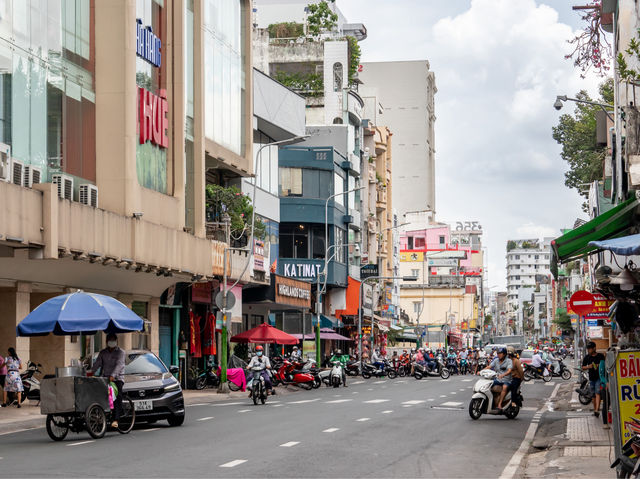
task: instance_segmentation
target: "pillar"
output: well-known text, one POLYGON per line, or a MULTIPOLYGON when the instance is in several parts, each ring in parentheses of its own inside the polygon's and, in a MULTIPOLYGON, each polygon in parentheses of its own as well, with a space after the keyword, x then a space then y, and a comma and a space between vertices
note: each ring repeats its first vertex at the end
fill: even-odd
POLYGON ((149 300, 148 307, 148 319, 151 323, 150 344, 150 349, 154 354, 159 355, 159 313, 160 297, 154 297, 149 300))
MULTIPOLYGON (((132 333, 124 333, 118 335, 118 341, 120 349, 128 350, 132 349, 132 333)), ((120 302, 124 304, 127 308, 131 309, 133 301, 133 295, 120 294, 117 298, 120 302)))
POLYGON ((30 338, 26 337, 17 337, 16 328, 19 322, 31 312, 30 305, 31 284, 24 282, 16 282, 15 287, 0 289, 0 354, 6 356, 8 347, 14 347, 19 357, 26 363, 30 356, 30 338))

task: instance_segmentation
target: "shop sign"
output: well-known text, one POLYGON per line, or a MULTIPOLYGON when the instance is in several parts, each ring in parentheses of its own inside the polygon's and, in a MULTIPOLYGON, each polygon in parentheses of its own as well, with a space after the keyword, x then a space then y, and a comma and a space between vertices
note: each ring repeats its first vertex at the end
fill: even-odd
POLYGON ((584 317, 588 320, 595 320, 600 319, 609 320, 609 309, 613 304, 615 300, 609 300, 601 294, 596 293, 593 294, 594 304, 593 311, 584 317))
POLYGON ((264 241, 256 239, 254 239, 254 270, 261 271, 265 271, 264 258, 264 241))
POLYGON ((403 262, 421 262, 425 259, 424 258, 423 252, 404 252, 400 253, 400 261, 403 262))
POLYGON ((448 266, 453 267, 458 266, 458 260, 456 259, 429 259, 428 262, 428 266, 448 266))
POLYGON ((191 286, 191 298, 192 302, 205 303, 211 303, 211 282, 206 282, 204 283, 193 283, 191 286))
MULTIPOLYGON (((212 260, 213 264, 212 269, 212 275, 217 276, 223 276, 224 272, 224 252, 227 245, 226 243, 218 241, 211 241, 212 247, 212 260)), ((227 274, 230 274, 230 258, 227 258, 227 274)))
POLYGON ((370 277, 377 276, 379 275, 379 271, 378 266, 377 264, 367 264, 363 266, 362 265, 360 272, 360 278, 363 280, 370 277))
POLYGON ((142 21, 139 17, 136 21, 136 54, 156 67, 161 67, 161 51, 162 43, 159 37, 154 34, 151 26, 142 27, 142 21))
POLYGON ((587 333, 589 337, 590 338, 595 339, 599 339, 603 338, 603 328, 600 326, 591 326, 587 327, 587 333))
POLYGON ((139 143, 143 144, 150 140, 154 144, 163 148, 168 148, 168 104, 166 90, 162 89, 158 96, 141 87, 138 87, 139 115, 139 143))
POLYGON ((293 279, 275 275, 275 303, 284 304, 308 309, 311 305, 311 286, 308 282, 293 280, 293 279))
POLYGON ((616 372, 619 421, 620 427, 619 433, 621 437, 620 445, 626 443, 631 437, 631 433, 627 428, 627 424, 634 424, 632 417, 638 417, 640 414, 640 351, 620 351, 617 356, 616 372))
POLYGON ((289 263, 283 263, 283 275, 287 277, 292 277, 308 279, 315 279, 320 273, 322 266, 320 263, 315 264, 313 263, 305 263, 301 264, 289 263))

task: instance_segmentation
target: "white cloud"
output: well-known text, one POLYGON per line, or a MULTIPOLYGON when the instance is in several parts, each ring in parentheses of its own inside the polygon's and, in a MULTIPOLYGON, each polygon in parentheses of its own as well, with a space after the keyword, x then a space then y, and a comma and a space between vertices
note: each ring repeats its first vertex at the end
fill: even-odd
POLYGON ((553 227, 535 224, 530 222, 531 223, 524 224, 520 226, 516 229, 516 235, 513 237, 516 239, 526 239, 524 238, 541 239, 547 237, 556 237, 560 234, 560 230, 553 227))

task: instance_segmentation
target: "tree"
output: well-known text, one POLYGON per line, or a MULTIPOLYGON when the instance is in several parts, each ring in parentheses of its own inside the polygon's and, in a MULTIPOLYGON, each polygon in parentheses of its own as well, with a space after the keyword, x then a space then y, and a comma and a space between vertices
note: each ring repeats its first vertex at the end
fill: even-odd
MULTIPOLYGON (((326 0, 323 0, 317 3, 312 3, 307 6, 310 15, 307 18, 308 30, 311 34, 316 35, 324 32, 333 30, 336 27, 338 19, 338 15, 331 10, 326 0)), ((328 0, 332 3, 336 0, 328 0)))
POLYGON ((574 65, 582 71, 581 76, 583 79, 592 67, 597 75, 604 77, 609 73, 612 56, 612 46, 607 33, 602 26, 602 0, 593 0, 590 4, 573 8, 583 12, 581 18, 586 24, 585 29, 578 33, 573 39, 567 42, 574 48, 571 53, 565 56, 565 58, 574 60, 574 65))
MULTIPOLYGON (((250 198, 234 186, 228 187, 212 184, 206 185, 206 198, 207 214, 210 221, 217 222, 222 222, 225 213, 229 215, 231 222, 230 226, 232 239, 239 240, 249 237, 253 209, 250 198)), ((260 219, 255 217, 255 237, 260 238, 264 238, 265 232, 265 226, 260 219)))
MULTIPOLYGON (((580 103, 576 103, 574 114, 564 114, 560 116, 558 125, 552 128, 552 138, 562 146, 561 158, 568 163, 569 169, 565 174, 565 185, 570 188, 574 188, 587 199, 588 193, 582 185, 601 179, 603 175, 604 161, 606 154, 606 146, 598 145, 596 139, 596 112, 602 110, 599 106, 580 103)), ((600 85, 598 103, 613 104, 613 81, 610 77, 600 85)), ((583 90, 576 95, 577 99, 588 101, 592 101, 587 92, 583 90)), ((582 208, 586 211, 587 206, 586 201, 582 208)))
POLYGON ((556 313, 555 317, 552 322, 558 326, 562 330, 568 330, 572 329, 571 319, 567 312, 561 310, 556 313))

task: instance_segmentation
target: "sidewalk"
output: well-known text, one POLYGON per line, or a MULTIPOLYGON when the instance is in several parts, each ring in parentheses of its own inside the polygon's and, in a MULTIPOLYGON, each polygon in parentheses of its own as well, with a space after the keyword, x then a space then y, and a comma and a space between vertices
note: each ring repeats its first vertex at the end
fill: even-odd
MULTIPOLYGON (((0 435, 8 434, 24 430, 45 427, 45 416, 40 414, 40 408, 37 401, 26 400, 19 409, 14 406, 10 406, 5 408, 0 408, 0 435)), ((230 399, 245 400, 249 401, 247 397, 248 393, 240 391, 223 394, 218 394, 215 389, 205 389, 200 391, 194 390, 184 390, 183 392, 186 406, 198 404, 203 404, 228 400, 230 399)), ((302 391, 297 388, 278 387, 275 392, 279 396, 284 396, 302 391)))
POLYGON ((528 453, 516 477, 531 478, 549 477, 558 478, 592 478, 615 477, 615 471, 610 469, 609 465, 613 460, 613 437, 611 429, 604 429, 602 419, 593 416, 591 405, 584 406, 580 404, 574 391, 576 384, 571 380, 562 383, 555 398, 546 404, 541 419, 540 426, 537 430, 528 453))

